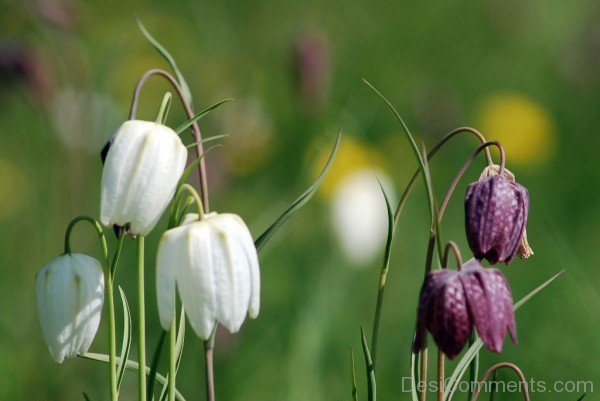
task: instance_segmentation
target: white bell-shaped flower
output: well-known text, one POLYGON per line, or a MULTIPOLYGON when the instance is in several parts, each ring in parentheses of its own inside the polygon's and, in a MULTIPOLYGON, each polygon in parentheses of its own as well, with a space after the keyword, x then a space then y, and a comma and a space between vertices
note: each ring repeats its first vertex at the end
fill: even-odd
POLYGON ((243 220, 235 214, 222 214, 210 213, 199 222, 197 214, 187 214, 182 226, 169 230, 163 234, 158 248, 156 281, 158 306, 161 324, 165 330, 169 329, 172 321, 175 304, 175 289, 177 288, 189 322, 198 336, 205 340, 209 338, 217 322, 223 324, 231 333, 238 332, 247 314, 253 319, 258 315, 260 303, 260 275, 257 252, 250 233, 243 220))
POLYGON ((184 171, 187 158, 187 151, 178 135, 170 128, 164 125, 147 121, 131 120, 122 124, 118 130, 108 152, 103 170, 101 190, 101 222, 106 225, 129 226, 130 232, 135 235, 147 235, 154 227, 175 193, 178 181, 184 171))
POLYGON ((65 358, 75 357, 79 353, 86 353, 94 338, 99 326, 104 297, 104 278, 102 269, 99 261, 87 255, 75 253, 58 256, 38 271, 36 278, 37 301, 41 330, 53 359, 58 363, 62 363, 65 358))
POLYGON ((352 173, 343 179, 336 190, 333 198, 331 219, 335 233, 347 257, 358 266, 362 266, 379 256, 387 238, 388 223, 386 203, 378 179, 379 179, 390 199, 390 203, 394 201, 395 195, 388 176, 381 171, 373 171, 366 168, 352 173))

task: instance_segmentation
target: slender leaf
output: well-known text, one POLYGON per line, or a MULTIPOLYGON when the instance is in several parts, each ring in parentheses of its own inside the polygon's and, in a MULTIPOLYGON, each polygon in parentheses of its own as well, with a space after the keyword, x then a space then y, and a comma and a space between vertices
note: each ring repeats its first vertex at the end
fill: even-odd
POLYGON ((375 373, 372 361, 363 327, 361 325, 361 340, 365 361, 367 378, 368 392, 368 401, 376 401, 376 382, 375 373))
MULTIPOLYGON (((132 322, 129 305, 123 289, 119 286, 118 288, 120 293, 122 303, 123 313, 123 334, 120 358, 121 361, 125 360, 125 362, 128 358, 131 346, 132 338, 131 328, 132 326, 132 322)), ((123 378, 124 374, 125 368, 124 364, 120 364, 117 368, 117 390, 119 391, 123 378)))
POLYGON ((316 192, 328 172, 338 150, 342 135, 341 128, 331 153, 324 167, 316 181, 290 205, 269 228, 255 240, 255 247, 259 252, 262 248, 287 219, 291 217, 292 215, 309 201, 316 192))
POLYGON ((381 191, 385 200, 388 220, 388 230, 383 262, 380 274, 374 318, 373 327, 371 346, 371 351, 374 367, 377 360, 377 349, 379 328, 383 304, 383 300, 386 281, 389 268, 394 230, 393 214, 389 199, 380 180, 377 178, 381 191))
POLYGON ((577 401, 581 401, 585 398, 586 394, 585 393, 581 395, 577 400, 577 401))
POLYGON ((164 59, 165 59, 172 69, 178 82, 187 103, 192 104, 192 97, 191 92, 187 83, 183 75, 180 71, 174 59, 171 55, 149 32, 143 24, 140 19, 136 17, 137 23, 140 30, 145 37, 164 59))
MULTIPOLYGON (((180 316, 178 332, 176 343, 176 351, 178 355, 175 372, 177 373, 179 368, 183 353, 184 342, 185 334, 185 312, 183 304, 182 306, 180 316)), ((159 398, 160 401, 165 401, 167 397, 168 393, 168 384, 169 375, 166 375, 167 383, 164 385, 159 398)))
POLYGON ((180 224, 179 213, 180 203, 184 193, 182 187, 186 182, 193 171, 198 165, 203 158, 212 150, 220 146, 220 144, 217 144, 205 150, 200 157, 196 158, 191 164, 186 167, 178 183, 176 192, 171 203, 171 208, 170 210, 168 227, 169 229, 175 227, 180 224))
MULTIPOLYGON (((105 363, 109 363, 109 356, 105 354, 93 353, 78 354, 79 357, 90 360, 105 363)), ((130 360, 126 360, 125 365, 126 370, 134 372, 139 372, 140 366, 138 362, 130 360)), ((155 379, 157 383, 164 386, 167 382, 167 379, 163 376, 157 373, 155 379)), ((176 389, 176 399, 180 401, 186 401, 180 392, 176 389)), ((150 374, 150 367, 145 367, 146 376, 150 374)), ((117 363, 121 364, 121 359, 117 357, 117 363)))
POLYGON ((91 398, 84 392, 82 392, 82 394, 84 398, 85 401, 91 401, 91 398))
POLYGON ((185 169, 178 183, 178 188, 179 188, 186 182, 193 171, 198 165, 203 158, 211 151, 216 148, 220 147, 220 144, 216 144, 207 149, 205 149, 203 153, 191 163, 185 169))
POLYGON ((352 393, 352 397, 353 401, 358 401, 358 396, 356 380, 355 369, 355 360, 354 356, 353 349, 354 348, 350 347, 351 370, 351 377, 352 393))
POLYGON ((186 129, 192 125, 197 121, 213 110, 217 108, 223 104, 234 100, 232 99, 224 99, 210 106, 196 114, 196 115, 183 123, 175 129, 176 134, 180 134, 186 129))
MULTIPOLYGON (((470 348, 465 353, 457 365, 453 373, 447 383, 447 391, 444 397, 444 401, 450 401, 457 388, 459 383, 469 366, 471 361, 473 360, 484 344, 479 337, 470 348)), ((539 292, 560 276, 564 271, 564 269, 540 285, 516 303, 514 305, 513 310, 517 310, 539 292)))
POLYGON ((186 145, 186 148, 191 148, 201 143, 204 143, 219 139, 225 138, 231 136, 228 134, 223 134, 221 135, 217 135, 205 138, 199 141, 186 145))
POLYGON ((150 372, 148 376, 147 391, 147 400, 149 401, 153 400, 154 394, 154 379, 157 373, 159 363, 162 352, 162 350, 167 333, 167 331, 163 330, 160 336, 152 359, 150 372))
MULTIPOLYGON (((404 133, 410 144, 422 175, 426 189, 428 199, 430 216, 432 225, 436 227, 436 234, 439 234, 439 220, 437 217, 437 209, 435 202, 434 194, 432 189, 430 179, 427 178, 426 169, 427 155, 421 155, 418 147, 408 127, 399 113, 388 99, 370 83, 366 79, 362 78, 363 82, 384 102, 402 126, 404 133)), ((440 261, 442 257, 441 244, 441 240, 440 239, 438 246, 438 250, 440 261)))
POLYGON ((416 360, 418 355, 413 352, 411 352, 411 370, 410 368, 411 376, 411 392, 412 400, 414 401, 418 401, 417 384, 416 376, 417 366, 416 360))

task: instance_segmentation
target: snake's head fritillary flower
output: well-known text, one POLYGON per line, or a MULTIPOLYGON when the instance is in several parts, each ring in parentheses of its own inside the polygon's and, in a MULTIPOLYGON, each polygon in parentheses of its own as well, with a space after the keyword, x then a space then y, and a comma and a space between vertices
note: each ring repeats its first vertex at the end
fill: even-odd
POLYGON ((186 148, 177 134, 170 128, 161 124, 145 121, 131 120, 122 124, 116 133, 113 142, 105 152, 106 158, 102 176, 101 195, 101 222, 107 226, 128 227, 127 231, 134 235, 147 235, 154 227, 175 193, 178 181, 183 173, 187 157, 186 148))
POLYGON ((510 263, 519 250, 524 236, 528 213, 529 201, 528 191, 521 185, 515 182, 505 175, 490 175, 470 185, 467 190, 465 202, 465 213, 467 240, 474 255, 478 260, 486 259, 492 264, 499 262, 510 263))
POLYGON ((198 220, 198 215, 192 214, 187 215, 182 226, 165 231, 158 247, 156 280, 158 305, 161 325, 168 331, 172 321, 175 304, 175 289, 177 289, 190 324, 198 336, 205 340, 209 338, 217 322, 221 323, 232 333, 238 332, 247 314, 253 319, 259 314, 260 296, 260 276, 257 252, 249 230, 243 220, 235 214, 221 214, 211 213, 198 220))
POLYGON ((88 255, 73 253, 59 256, 40 269, 37 274, 36 281, 37 301, 41 330, 53 359, 58 363, 62 363, 64 359, 74 357, 78 354, 87 352, 95 336, 99 325, 104 297, 104 278, 100 262, 88 255))
POLYGON ((475 258, 466 263, 460 271, 445 269, 432 272, 428 274, 422 287, 418 310, 417 330, 413 348, 416 353, 425 347, 426 330, 431 333, 436 343, 449 359, 453 359, 465 346, 474 326, 485 345, 494 352, 500 353, 507 330, 516 344, 516 328, 511 291, 507 281, 500 270, 491 268, 483 268, 475 258))

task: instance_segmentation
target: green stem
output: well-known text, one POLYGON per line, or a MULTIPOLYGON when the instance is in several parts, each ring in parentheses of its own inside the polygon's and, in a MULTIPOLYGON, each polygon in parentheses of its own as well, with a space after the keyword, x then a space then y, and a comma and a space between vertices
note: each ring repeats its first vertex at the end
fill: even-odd
POLYGON ((107 296, 109 320, 109 380, 110 384, 111 400, 114 401, 118 400, 118 386, 116 373, 117 369, 116 364, 116 357, 117 353, 116 348, 116 323, 114 297, 114 275, 125 236, 121 236, 118 241, 114 256, 110 267, 107 266, 107 296))
MULTIPOLYGON (((144 236, 138 236, 138 250, 137 254, 138 262, 138 340, 138 357, 140 366, 146 366, 145 335, 145 295, 144 286, 145 282, 144 277, 144 236)), ((146 401, 146 377, 145 372, 140 371, 139 376, 139 401, 146 401)))
POLYGON ((168 400, 171 401, 175 401, 176 395, 176 377, 177 361, 178 355, 176 347, 177 335, 176 322, 177 320, 176 311, 174 307, 173 313, 173 317, 169 334, 169 369, 168 400))
POLYGON ((204 342, 205 368, 206 392, 206 401, 215 401, 214 376, 213 352, 214 348, 214 339, 212 342, 210 339, 204 342))
MULTIPOLYGON (((160 76, 166 79, 175 90, 184 108, 188 118, 192 119, 195 115, 190 104, 186 101, 186 97, 181 87, 175 78, 166 71, 159 69, 151 69, 143 74, 136 85, 133 96, 129 117, 130 120, 135 119, 139 97, 141 90, 148 79, 153 76, 160 76)), ((209 206, 205 162, 201 157, 203 153, 202 136, 198 125, 195 121, 191 126, 194 139, 196 143, 196 157, 201 160, 198 165, 198 170, 200 181, 200 187, 204 206, 208 212, 209 206)))
POLYGON ((155 122, 158 124, 165 124, 166 120, 169 110, 172 98, 172 96, 170 92, 166 92, 161 103, 159 110, 156 117, 155 122))
MULTIPOLYGON (((83 354, 79 354, 78 357, 94 361, 106 363, 108 362, 109 358, 107 355, 94 353, 85 353, 83 354)), ((140 372, 140 366, 138 362, 130 360, 125 360, 125 369, 135 372, 140 372)), ((156 372, 155 378, 155 382, 163 386, 167 385, 168 379, 161 375, 156 372)), ((176 399, 182 401, 186 400, 178 390, 176 393, 176 399)), ((144 371, 147 376, 151 373, 151 367, 145 367, 144 371)), ((119 356, 116 361, 120 364, 122 359, 119 356)))
POLYGON ((102 227, 98 221, 91 217, 87 216, 78 216, 69 223, 65 233, 65 242, 64 247, 66 255, 71 253, 70 239, 72 231, 78 222, 87 222, 93 227, 97 234, 99 239, 105 268, 107 277, 107 288, 109 328, 108 330, 109 342, 109 375, 110 401, 118 401, 118 393, 116 371, 116 335, 113 285, 114 281, 113 277, 114 269, 113 265, 116 266, 116 260, 122 244, 120 239, 112 265, 109 265, 108 249, 106 239, 102 227))

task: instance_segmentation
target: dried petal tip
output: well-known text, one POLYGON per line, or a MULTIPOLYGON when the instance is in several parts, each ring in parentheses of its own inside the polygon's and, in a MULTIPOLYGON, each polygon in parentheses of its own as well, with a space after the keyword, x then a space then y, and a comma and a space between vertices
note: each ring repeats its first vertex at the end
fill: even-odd
POLYGON ((502 175, 493 175, 470 185, 467 190, 465 201, 465 220, 467 239, 474 256, 479 260, 486 259, 492 264, 499 262, 509 263, 515 256, 524 233, 528 215, 529 197, 527 190, 521 185, 502 175))
MULTIPOLYGON (((479 182, 485 179, 486 178, 499 175, 500 167, 499 165, 489 165, 484 169, 479 178, 479 182)), ((515 182, 515 176, 511 171, 504 167, 503 172, 503 176, 507 178, 509 180, 513 182, 515 182)))
POLYGON ((417 352, 425 347, 426 329, 431 333, 436 343, 449 359, 456 357, 464 347, 474 327, 475 327, 484 344, 491 350, 500 353, 507 330, 514 344, 516 341, 516 325, 514 316, 512 294, 507 281, 499 269, 484 269, 476 259, 472 259, 463 265, 462 271, 448 270, 439 270, 428 274, 422 287, 418 310, 417 329, 412 351, 417 352))
POLYGON ((521 259, 526 259, 535 254, 534 253, 528 242, 526 230, 524 230, 519 247, 517 254, 521 259))

